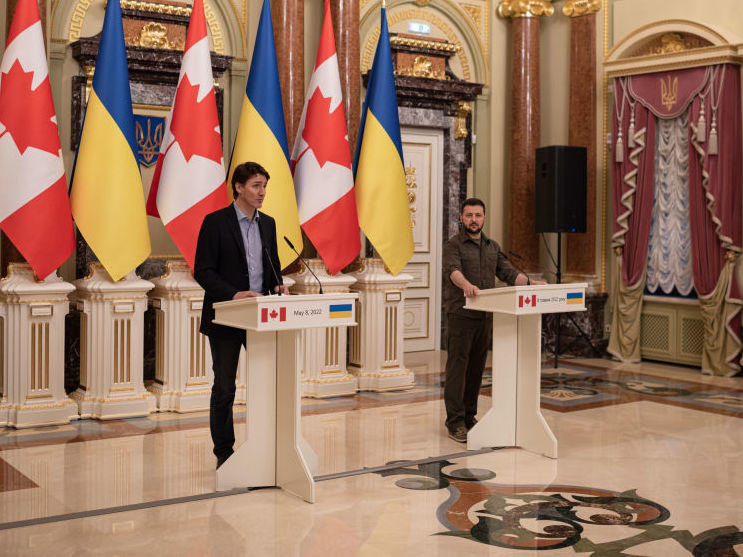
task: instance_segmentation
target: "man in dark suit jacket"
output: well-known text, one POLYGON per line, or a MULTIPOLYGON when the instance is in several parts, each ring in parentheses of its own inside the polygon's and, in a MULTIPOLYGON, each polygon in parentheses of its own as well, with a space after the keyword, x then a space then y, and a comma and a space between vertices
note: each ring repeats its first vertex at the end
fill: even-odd
POLYGON ((218 468, 233 452, 234 432, 232 407, 236 389, 236 376, 240 347, 245 345, 245 330, 213 324, 215 302, 259 296, 270 293, 288 293, 281 278, 274 219, 258 210, 263 205, 269 174, 260 164, 248 162, 236 167, 231 180, 234 203, 205 217, 200 230, 195 257, 194 278, 205 289, 200 331, 208 336, 212 355, 214 378, 210 403, 210 427, 218 468))

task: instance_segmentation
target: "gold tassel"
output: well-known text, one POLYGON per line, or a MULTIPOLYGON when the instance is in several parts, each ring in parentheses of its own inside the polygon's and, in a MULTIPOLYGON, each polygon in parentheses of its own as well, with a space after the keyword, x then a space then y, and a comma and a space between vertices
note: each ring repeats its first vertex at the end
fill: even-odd
POLYGON ((616 143, 615 150, 615 161, 618 163, 622 163, 624 160, 624 147, 623 142, 622 135, 623 134, 619 133, 616 143))
POLYGON ((697 126, 697 141, 700 143, 704 143, 706 139, 706 122, 704 110, 703 105, 701 110, 697 126))
POLYGON ((708 147, 708 155, 718 155, 718 136, 715 123, 713 121, 711 129, 709 136, 708 147))
POLYGON ((636 146, 634 135, 635 137, 635 125, 634 118, 632 118, 629 125, 628 132, 628 137, 627 144, 628 148, 632 149, 636 146))

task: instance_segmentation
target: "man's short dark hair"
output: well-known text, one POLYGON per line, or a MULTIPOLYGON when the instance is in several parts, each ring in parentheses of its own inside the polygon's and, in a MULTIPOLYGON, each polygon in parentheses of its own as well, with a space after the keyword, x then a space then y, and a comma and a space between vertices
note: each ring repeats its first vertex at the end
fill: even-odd
POLYGON ((462 204, 460 214, 464 214, 465 207, 470 206, 481 206, 484 214, 486 211, 485 204, 481 199, 477 198, 467 198, 462 204))
POLYGON ((256 175, 263 175, 267 181, 271 178, 268 173, 260 164, 253 162, 245 162, 236 167, 233 173, 231 181, 233 196, 233 198, 237 198, 238 194, 235 185, 239 183, 243 184, 256 175))

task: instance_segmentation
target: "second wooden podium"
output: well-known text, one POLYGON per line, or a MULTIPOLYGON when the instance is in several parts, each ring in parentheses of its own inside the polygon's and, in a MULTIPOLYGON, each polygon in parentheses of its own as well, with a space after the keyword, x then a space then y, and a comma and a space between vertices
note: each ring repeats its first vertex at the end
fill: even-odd
POLYGON ((304 439, 301 432, 299 330, 307 328, 345 326, 355 325, 355 301, 359 295, 354 293, 337 293, 320 295, 269 296, 214 303, 216 323, 246 330, 247 381, 246 440, 217 471, 217 491, 243 487, 277 486, 309 502, 314 502, 314 475, 317 471, 317 457, 304 439))
POLYGON ((492 381, 492 407, 468 433, 467 448, 473 450, 489 447, 519 446, 527 450, 553 458, 557 458, 557 440, 542 415, 540 407, 541 383, 541 317, 543 313, 556 313, 585 311, 585 283, 505 287, 484 290, 476 297, 466 299, 465 309, 493 312, 492 381))

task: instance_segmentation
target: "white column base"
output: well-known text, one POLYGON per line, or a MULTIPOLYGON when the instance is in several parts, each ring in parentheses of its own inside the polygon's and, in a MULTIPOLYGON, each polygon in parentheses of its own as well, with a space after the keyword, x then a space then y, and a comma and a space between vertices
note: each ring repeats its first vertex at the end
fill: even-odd
POLYGON ((156 401, 154 395, 146 390, 143 381, 143 362, 144 314, 147 304, 146 292, 153 288, 153 283, 141 279, 132 271, 124 279, 114 282, 99 262, 90 263, 90 276, 75 281, 77 289, 74 295, 76 305, 81 314, 80 379, 81 387, 70 396, 78 403, 80 416, 85 418, 110 419, 148 415, 156 409, 156 401))
POLYGON ((409 275, 401 274, 394 276, 387 272, 381 259, 363 259, 362 269, 353 275, 358 281, 350 289, 359 293, 356 312, 358 326, 349 330, 350 339, 349 348, 349 369, 359 381, 359 390, 374 391, 398 390, 412 388, 414 384, 414 374, 404 366, 403 316, 404 286, 413 278, 409 275))
POLYGON ((55 272, 41 281, 36 279, 34 272, 28 263, 11 263, 8 267, 8 275, 0 284, 0 303, 2 355, 0 385, 2 400, 0 404, 0 424, 17 428, 64 424, 78 418, 77 404, 66 395, 64 388, 64 339, 65 317, 69 310, 68 294, 74 290, 73 285, 63 281, 55 272))
POLYGON ((80 418, 91 418, 103 420, 144 416, 156 411, 156 399, 149 391, 135 396, 109 397, 102 399, 92 396, 84 390, 78 389, 69 395, 78 403, 80 418))
POLYGON ((155 381, 147 383, 147 388, 156 398, 158 412, 169 411, 183 413, 209 409, 213 375, 211 355, 208 339, 199 332, 204 291, 194 279, 187 263, 182 259, 167 261, 164 275, 153 280, 155 287, 149 294, 150 307, 156 312, 156 362, 155 381))
POLYGON ((158 412, 169 412, 184 413, 208 410, 210 406, 211 388, 211 384, 206 384, 196 390, 183 392, 178 392, 166 390, 164 386, 156 381, 147 383, 147 390, 155 396, 156 400, 156 407, 158 412))

